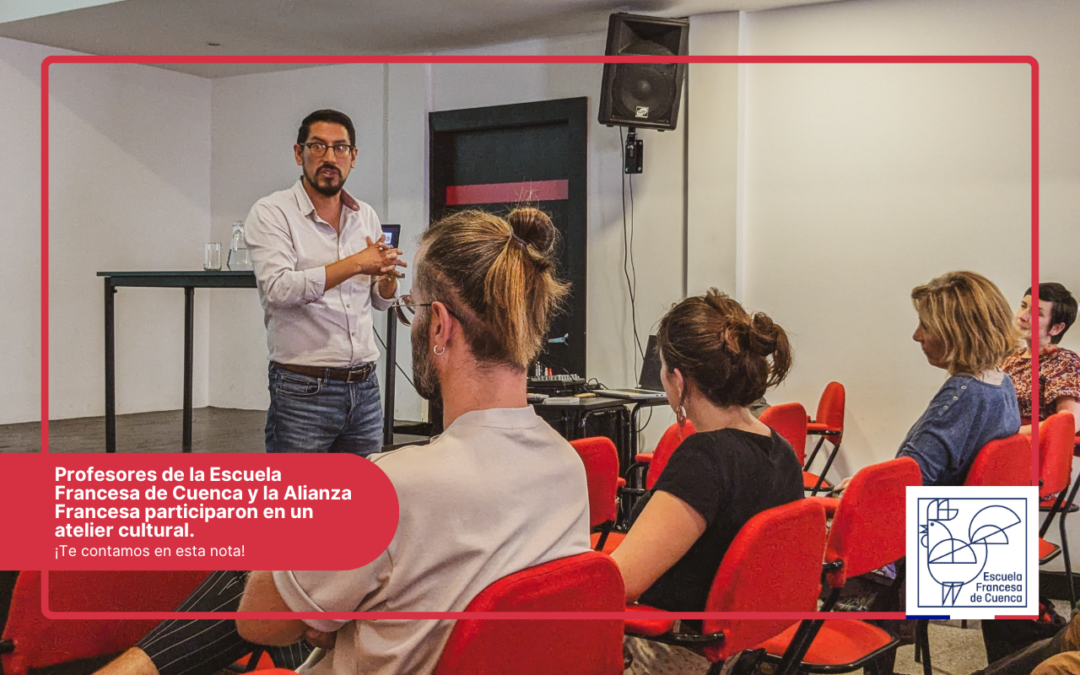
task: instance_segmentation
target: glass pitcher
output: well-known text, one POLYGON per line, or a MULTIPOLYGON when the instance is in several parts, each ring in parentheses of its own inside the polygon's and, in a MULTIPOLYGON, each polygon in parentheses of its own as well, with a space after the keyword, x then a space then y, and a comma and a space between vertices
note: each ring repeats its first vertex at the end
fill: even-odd
POLYGON ((245 239, 243 221, 238 221, 233 223, 231 242, 227 262, 228 269, 232 271, 249 271, 253 269, 245 239))

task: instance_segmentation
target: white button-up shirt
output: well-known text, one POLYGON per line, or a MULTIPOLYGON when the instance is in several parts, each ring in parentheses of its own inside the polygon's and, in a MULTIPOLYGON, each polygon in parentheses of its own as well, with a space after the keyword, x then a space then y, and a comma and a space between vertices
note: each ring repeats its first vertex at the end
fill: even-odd
POLYGON ((267 330, 270 360, 285 364, 326 367, 349 367, 376 360, 380 356, 374 340, 372 308, 386 310, 394 299, 383 299, 373 285, 373 276, 355 275, 334 288, 325 290, 325 266, 357 253, 367 246, 366 237, 378 242, 383 236, 380 223, 372 207, 340 191, 343 206, 339 232, 319 217, 301 182, 297 181, 291 189, 276 192, 258 201, 252 208, 245 223, 245 234, 255 272, 267 330))

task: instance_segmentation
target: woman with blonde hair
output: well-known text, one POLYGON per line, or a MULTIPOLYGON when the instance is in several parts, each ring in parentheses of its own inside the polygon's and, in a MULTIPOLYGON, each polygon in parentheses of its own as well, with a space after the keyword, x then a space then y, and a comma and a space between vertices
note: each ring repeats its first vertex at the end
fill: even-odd
POLYGON ((929 364, 948 371, 949 376, 903 441, 897 456, 914 458, 921 468, 924 485, 962 485, 977 453, 988 442, 1016 434, 1021 426, 1015 389, 1011 380, 997 365, 1018 346, 1019 338, 1008 303, 998 288, 986 278, 974 272, 961 271, 944 274, 912 290, 911 297, 920 321, 912 338, 920 344, 929 364))

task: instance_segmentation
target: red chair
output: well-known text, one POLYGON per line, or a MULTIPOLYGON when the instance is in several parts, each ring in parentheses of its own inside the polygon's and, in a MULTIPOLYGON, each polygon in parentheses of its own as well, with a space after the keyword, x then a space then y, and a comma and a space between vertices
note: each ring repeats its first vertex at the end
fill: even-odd
POLYGON ((1072 476, 1072 463, 1074 448, 1074 418, 1070 412, 1052 414, 1039 424, 1039 442, 1040 510, 1048 513, 1040 528, 1040 565, 1048 562, 1063 553, 1071 605, 1075 606, 1076 600, 1072 577, 1071 563, 1065 527, 1065 515, 1078 510, 1073 501, 1075 488, 1068 494, 1072 476), (1059 531, 1062 543, 1060 547, 1044 539, 1055 516, 1059 516, 1059 531))
MULTIPOLYGON (((76 659, 84 659, 118 653, 131 647, 159 622, 154 620, 49 620, 41 614, 41 572, 25 571, 20 573, 13 593, 9 615, 0 645, 0 657, 5 675, 25 675, 29 669, 38 669, 76 659)), ((169 572, 54 572, 49 573, 50 609, 57 611, 173 611, 210 573, 203 571, 169 572)))
MULTIPOLYGON (((964 486, 1024 486, 1031 485, 1031 437, 1024 434, 1016 434, 1009 437, 992 441, 984 446, 976 456, 965 480, 964 486)), ((1040 565, 1050 561, 1059 553, 1056 546, 1040 537, 1039 544, 1040 565)))
MULTIPOLYGON (((631 485, 620 489, 624 514, 627 519, 637 500, 655 485, 672 454, 685 439, 696 432, 692 423, 687 419, 681 427, 678 423, 673 423, 662 436, 653 452, 637 454, 634 463, 627 469, 626 473, 631 485)), ((625 537, 625 533, 613 532, 602 550, 609 553, 615 549, 625 537)))
POLYGON ((687 419, 681 427, 678 423, 672 424, 661 437, 653 453, 643 453, 635 456, 635 463, 628 469, 627 474, 633 477, 642 471, 647 470, 643 485, 639 475, 637 480, 633 480, 634 487, 641 487, 645 490, 652 489, 666 465, 671 455, 686 438, 696 432, 694 425, 687 419))
MULTIPOLYGON (((705 612, 799 612, 815 610, 820 589, 821 565, 825 542, 825 518, 822 506, 812 500, 800 500, 761 512, 745 524, 726 553, 713 581, 705 608, 705 612)), ((627 634, 703 649, 704 655, 714 664, 757 646, 795 623, 795 619, 709 619, 704 621, 702 634, 674 631, 675 621, 667 619, 630 619, 625 622, 627 634)), ((626 608, 632 612, 657 612, 654 608, 636 604, 626 608)))
MULTIPOLYGON (((821 609, 826 612, 833 608, 847 580, 900 560, 905 556, 906 487, 922 485, 919 465, 912 458, 899 458, 864 468, 856 474, 838 502, 829 532, 824 559, 826 578, 832 590, 821 609)), ((865 666, 886 673, 891 672, 898 640, 884 630, 858 620, 803 621, 798 630, 794 625, 763 644, 771 660, 781 662, 777 672, 841 673, 854 671, 865 666)), ((898 570, 898 581, 904 575, 898 570)), ((827 499, 811 498, 813 502, 827 499)), ((892 590, 898 592, 898 582, 892 590)))
MULTIPOLYGON (((623 673, 624 667, 622 649, 623 628, 621 620, 483 620, 462 619, 455 623, 434 675, 500 675, 510 672, 520 675, 598 675, 623 673)), ((607 556, 593 551, 554 561, 515 573, 490 585, 468 604, 466 612, 529 611, 560 611, 620 612, 624 608, 625 592, 619 567, 607 556)))
POLYGON ((591 437, 569 441, 578 453, 585 467, 588 488, 590 517, 590 528, 602 527, 601 531, 592 535, 592 545, 595 550, 602 550, 608 538, 617 515, 619 472, 618 452, 613 442, 607 437, 591 437))
MULTIPOLYGON (((807 434, 808 419, 804 407, 798 403, 788 403, 770 407, 764 411, 758 420, 770 427, 791 444, 801 467, 806 465, 805 449, 807 434)), ((831 485, 822 477, 803 470, 804 489, 814 494, 821 488, 831 489, 831 485)))
POLYGON ((838 452, 842 440, 846 401, 846 391, 842 384, 835 382, 830 382, 823 392, 818 404, 815 419, 810 421, 807 426, 807 434, 821 436, 803 467, 805 471, 809 470, 826 439, 830 441, 833 447, 821 472, 820 482, 814 486, 812 494, 817 494, 838 452))
POLYGON ((969 470, 964 485, 969 486, 1022 486, 1031 485, 1031 437, 1023 434, 1016 434, 1009 437, 992 441, 984 446, 978 453, 969 470))

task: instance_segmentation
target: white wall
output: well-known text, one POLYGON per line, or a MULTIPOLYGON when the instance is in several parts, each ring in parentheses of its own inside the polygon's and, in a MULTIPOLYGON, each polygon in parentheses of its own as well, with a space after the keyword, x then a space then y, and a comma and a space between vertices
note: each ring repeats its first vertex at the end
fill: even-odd
MULTIPOLYGON (((199 270, 209 225, 209 178, 205 170, 209 160, 209 82, 200 78, 143 66, 123 65, 62 64, 52 66, 50 79, 50 377, 51 419, 97 415, 103 412, 103 295, 98 270, 199 270)), ((121 413, 180 408, 182 404, 184 297, 180 289, 121 289, 116 296, 117 411, 121 413)), ((205 364, 208 329, 205 294, 196 293, 196 364, 205 364)), ((205 365, 194 370, 194 406, 207 405, 205 365)))
MULTIPOLYGON (((682 122, 689 131, 687 196, 688 226, 685 270, 687 295, 698 295, 714 287, 738 299, 740 289, 735 285, 739 266, 737 226, 739 211, 740 109, 739 66, 735 64, 690 64, 688 68, 688 105, 682 122)), ((738 55, 740 16, 734 12, 692 17, 689 48, 692 55, 738 55)))
MULTIPOLYGON (((103 288, 97 270, 190 269, 199 267, 209 222, 209 83, 203 79, 142 66, 66 64, 50 67, 50 417, 57 418, 102 415, 104 408, 103 341, 103 288)), ((0 423, 31 421, 39 417, 40 263, 40 62, 50 54, 69 53, 10 40, 0 40, 0 85, 5 93, 0 113, 11 145, 0 157, 0 200, 5 206, 3 257, 5 328, 3 335, 7 384, 0 393, 0 423)), ((116 297, 118 412, 175 409, 182 402, 183 293, 175 290, 122 289, 116 297)), ((196 320, 201 333, 195 361, 206 363, 206 304, 197 301, 196 320)), ((194 405, 206 405, 206 379, 196 370, 194 405)))
POLYGON ((0 424, 38 419, 40 412, 40 277, 40 61, 51 52, 45 48, 0 38, 0 127, 7 129, 4 153, 0 153, 0 203, 4 208, 4 216, 0 221, 3 244, 0 249, 0 308, 3 328, 0 332, 0 351, 5 377, 4 387, 0 387, 0 424))
MULTIPOLYGON (((824 385, 833 378, 846 384, 848 395, 847 428, 838 475, 847 475, 867 464, 889 458, 946 375, 928 365, 910 336, 917 321, 909 299, 910 288, 948 270, 973 269, 991 277, 1015 305, 1030 279, 1031 174, 1030 67, 1021 65, 749 65, 740 67, 736 233, 739 243, 737 288, 750 308, 767 311, 793 334, 797 363, 787 383, 769 397, 775 402, 798 400, 812 409, 824 385)), ((859 54, 1029 54, 1039 59, 1041 78, 1041 276, 1080 291, 1080 273, 1074 261, 1080 242, 1075 207, 1080 189, 1080 136, 1074 123, 1080 95, 1079 5, 1058 2, 867 0, 742 15, 738 51, 746 55, 859 54)), ((692 172, 688 189, 691 204, 711 187, 692 172)), ((693 107, 692 147, 699 148, 698 117, 693 107)), ((694 75, 691 103, 701 98, 702 80, 694 75)), ((1076 350, 1080 334, 1076 328, 1062 343, 1076 350)), ((708 224, 691 221, 691 241, 708 224)), ((698 261, 690 258, 689 278, 699 278, 698 261)), ((731 44, 717 37, 715 50, 726 54, 731 44)), ((716 92, 730 91, 730 83, 717 82, 716 92)), ((694 38, 699 53, 712 50, 694 38)))

